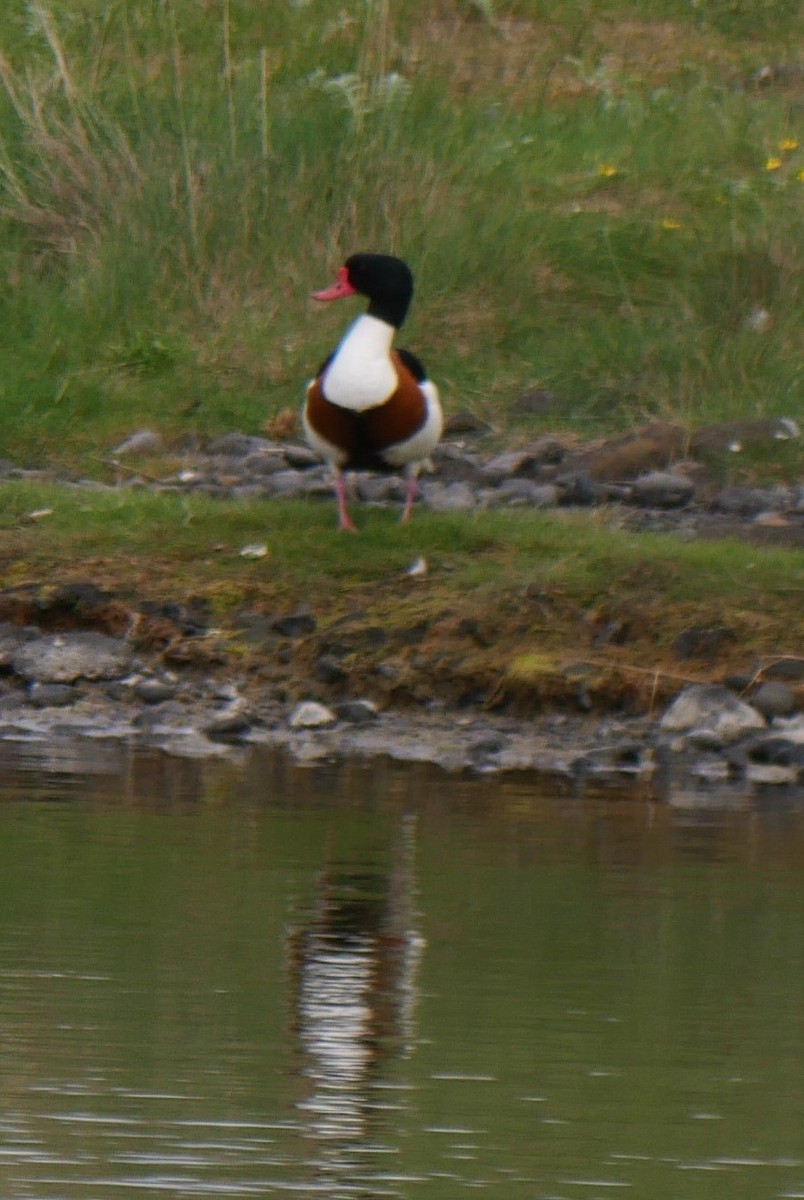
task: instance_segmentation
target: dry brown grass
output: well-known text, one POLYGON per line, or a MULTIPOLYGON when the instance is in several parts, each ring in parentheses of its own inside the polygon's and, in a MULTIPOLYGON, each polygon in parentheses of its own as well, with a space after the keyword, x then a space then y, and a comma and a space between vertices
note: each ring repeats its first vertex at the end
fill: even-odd
POLYGON ((492 27, 456 13, 435 10, 419 24, 402 54, 406 67, 449 78, 456 95, 470 98, 492 92, 514 110, 532 105, 537 97, 547 101, 571 100, 638 82, 660 87, 691 66, 723 78, 731 78, 740 60, 726 40, 689 23, 591 17, 570 28, 564 23, 509 17, 501 19, 492 27), (441 47, 450 45, 450 53, 445 55, 441 47))

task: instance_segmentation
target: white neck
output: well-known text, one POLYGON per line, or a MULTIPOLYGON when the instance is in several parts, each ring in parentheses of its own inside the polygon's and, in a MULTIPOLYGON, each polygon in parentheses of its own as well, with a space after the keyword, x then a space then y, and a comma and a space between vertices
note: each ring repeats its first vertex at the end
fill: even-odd
POLYGON ((390 355, 395 329, 386 322, 364 313, 348 329, 324 375, 324 393, 332 402, 355 411, 362 411, 384 403, 396 389, 398 380, 390 355))

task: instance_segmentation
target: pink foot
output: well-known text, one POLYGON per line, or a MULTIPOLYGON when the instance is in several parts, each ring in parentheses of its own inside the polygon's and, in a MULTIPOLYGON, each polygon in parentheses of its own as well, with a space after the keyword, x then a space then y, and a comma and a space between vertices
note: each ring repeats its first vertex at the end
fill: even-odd
POLYGON ((416 475, 411 475, 407 481, 405 503, 400 520, 400 524, 406 524, 410 519, 418 491, 418 481, 416 475))
POLYGON ((334 485, 337 501, 339 521, 339 529, 343 531, 358 532, 357 528, 351 519, 347 509, 346 487, 343 476, 339 475, 335 478, 334 485))

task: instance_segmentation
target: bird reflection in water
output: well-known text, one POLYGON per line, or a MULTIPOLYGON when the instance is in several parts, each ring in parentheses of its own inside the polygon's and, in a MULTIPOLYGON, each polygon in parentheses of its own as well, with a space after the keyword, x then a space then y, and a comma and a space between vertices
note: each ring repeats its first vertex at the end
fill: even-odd
POLYGON ((415 818, 405 817, 387 869, 329 864, 320 877, 316 904, 305 921, 289 931, 292 1016, 291 1026, 298 1074, 307 1084, 297 1106, 304 1113, 303 1132, 318 1144, 317 1166, 318 1182, 335 1186, 338 1195, 347 1196, 366 1170, 365 1146, 382 1136, 394 1105, 392 1097, 403 1094, 404 1082, 394 1064, 412 1054, 415 1038, 413 1021, 417 970, 424 943, 416 927, 414 862, 415 818), (400 1088, 390 1095, 385 1088, 400 1088))

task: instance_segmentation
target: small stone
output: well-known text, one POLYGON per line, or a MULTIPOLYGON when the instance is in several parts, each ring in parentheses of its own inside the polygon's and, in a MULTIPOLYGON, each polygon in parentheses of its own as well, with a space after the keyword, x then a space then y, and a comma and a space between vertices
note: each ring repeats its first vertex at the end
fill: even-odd
POLYGON ((399 501, 403 498, 405 490, 405 483, 400 477, 389 475, 376 475, 368 474, 360 477, 358 481, 358 493, 361 500, 371 503, 381 503, 399 501))
POLYGON ((258 560, 267 557, 269 553, 267 545, 263 543, 252 543, 244 546, 238 552, 240 557, 253 560, 258 560))
POLYGON ((33 682, 30 687, 28 693, 29 702, 37 707, 62 707, 74 703, 78 697, 78 692, 74 687, 68 684, 39 682, 33 682))
POLYGON ((734 485, 722 489, 715 498, 714 507, 719 510, 737 516, 754 516, 773 506, 769 501, 768 492, 764 489, 734 485))
POLYGON ((777 419, 776 426, 772 431, 772 437, 777 440, 789 440, 797 438, 801 436, 801 428, 797 421, 792 418, 786 417, 782 417, 777 419))
POLYGON ((790 736, 785 735, 793 731, 776 730, 785 723, 777 720, 774 724, 774 732, 750 745, 747 752, 747 759, 753 763, 779 765, 787 767, 795 767, 797 771, 804 771, 804 736, 797 740, 794 733, 790 736))
POLYGON ((652 471, 638 477, 632 484, 632 501, 645 507, 676 508, 688 503, 694 492, 693 483, 685 476, 667 471, 652 471))
POLYGON ((474 434, 482 432, 488 428, 487 424, 474 414, 466 410, 449 414, 445 419, 444 432, 447 436, 454 436, 458 434, 474 434))
POLYGON ((535 507, 552 507, 558 503, 559 495, 558 487, 551 483, 538 483, 532 480, 518 477, 503 481, 496 490, 499 496, 514 501, 519 500, 535 507))
POLYGON ((125 641, 94 632, 76 632, 42 637, 22 644, 12 656, 11 667, 16 674, 33 681, 60 683, 70 683, 79 678, 94 679, 112 679, 122 677, 130 667, 132 656, 130 649, 125 641))
POLYGON ((442 512, 462 512, 472 510, 476 505, 476 498, 474 490, 466 483, 458 481, 445 486, 439 483, 428 483, 422 487, 422 497, 428 507, 435 511, 442 512))
POLYGON ((289 498, 300 496, 305 494, 308 484, 304 471, 293 469, 285 469, 265 477, 264 486, 267 492, 289 498))
POLYGON ((795 692, 790 687, 783 683, 775 681, 769 681, 760 685, 751 697, 751 704, 767 718, 791 716, 798 711, 799 705, 795 692))
POLYGON ((0 625, 0 668, 7 669, 11 667, 14 655, 21 645, 41 636, 38 630, 31 627, 24 627, 3 621, 0 625))
POLYGON ((762 672, 766 680, 784 680, 790 682, 804 682, 804 656, 791 656, 780 658, 768 664, 762 672))
POLYGON ((236 432, 231 432, 218 438, 207 446, 207 454, 214 456, 231 456, 237 458, 245 458, 252 455, 284 449, 276 443, 260 437, 236 432))
POLYGON ((698 760, 690 765, 688 769, 691 776, 709 782, 725 781, 732 776, 732 770, 728 761, 721 757, 698 760))
POLYGON ((285 458, 289 466, 304 469, 319 465, 321 460, 314 452, 305 446, 297 445, 288 445, 284 447, 285 458))
POLYGON ((750 331, 757 333, 765 333, 770 329, 773 323, 773 319, 771 313, 766 309, 758 307, 750 312, 745 319, 745 324, 750 331))
POLYGON ((317 624, 315 617, 308 610, 300 610, 294 613, 274 619, 270 626, 274 631, 284 637, 295 639, 310 635, 316 630, 317 624))
POLYGON ((250 454, 244 458, 242 464, 243 470, 253 476, 265 476, 275 474, 284 469, 285 465, 284 455, 276 450, 250 454))
POLYGON ((710 659, 716 658, 726 644, 734 640, 734 633, 725 625, 715 625, 711 626, 693 626, 683 631, 673 642, 672 649, 677 658, 684 660, 695 658, 710 659))
POLYGON ((481 475, 484 480, 490 483, 498 483, 506 479, 525 476, 539 464, 532 453, 526 450, 515 450, 499 454, 488 461, 481 469, 481 475))
POLYGON ((591 505, 605 499, 605 488, 600 484, 593 481, 585 473, 581 472, 559 476, 555 481, 559 491, 559 500, 562 505, 591 505))
POLYGON ((348 673, 336 656, 328 654, 323 654, 315 660, 314 670, 317 677, 327 684, 341 683, 347 679, 348 673))
POLYGON ((466 451, 459 445, 447 442, 441 444, 434 452, 432 458, 433 468, 437 474, 439 482, 446 484, 458 481, 476 484, 482 477, 482 460, 478 454, 466 451))
POLYGON ((178 686, 159 679, 145 679, 138 682, 133 689, 135 697, 142 702, 151 705, 162 703, 175 698, 178 686))
POLYGON ((429 568, 426 558, 420 556, 410 563, 403 573, 412 578, 422 578, 427 576, 429 568))
POLYGON ((664 713, 660 723, 661 728, 668 732, 686 732, 689 737, 696 737, 703 733, 715 744, 726 744, 753 730, 765 728, 765 722, 761 714, 754 708, 742 701, 728 689, 719 685, 692 685, 681 692, 664 713))
POLYGON ((115 457, 120 457, 129 454, 138 454, 151 453, 159 449, 161 442, 160 434, 152 430, 144 429, 132 434, 112 450, 111 454, 115 457))
POLYGON ((745 770, 745 777, 749 782, 772 785, 781 785, 795 783, 798 777, 798 772, 795 767, 761 763, 749 763, 745 770))
POLYGON ((540 464, 549 464, 554 465, 560 463, 565 457, 567 453, 567 445, 557 437, 550 435, 543 435, 528 444, 528 451, 535 461, 540 464))
POLYGON ((337 717, 333 711, 324 705, 314 701, 305 701, 298 704, 294 709, 289 718, 289 724, 291 728, 297 729, 320 728, 336 723, 337 717))
POLYGON ((378 720, 379 710, 373 702, 365 699, 357 699, 335 704, 335 713, 338 719, 353 724, 366 724, 378 720))
POLYGON ((235 701, 227 708, 212 716, 203 727, 203 731, 208 738, 215 740, 226 740, 239 738, 251 728, 252 720, 245 704, 241 701, 235 701))

